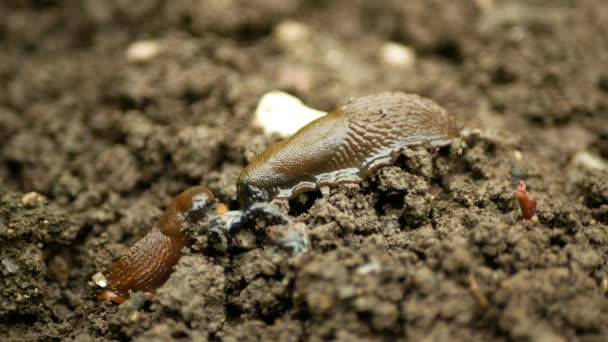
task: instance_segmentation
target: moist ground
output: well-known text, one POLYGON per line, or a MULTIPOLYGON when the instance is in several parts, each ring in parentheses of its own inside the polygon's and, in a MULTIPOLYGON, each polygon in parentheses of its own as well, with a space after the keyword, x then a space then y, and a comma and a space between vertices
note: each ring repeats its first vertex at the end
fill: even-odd
POLYGON ((604 1, 331 1, 138 1, 73 2, 8 0, 0 4, 0 248, 0 340, 154 340, 195 339, 236 340, 407 340, 483 340, 608 341, 608 48, 608 7, 604 1), (313 107, 328 111, 352 97, 388 90, 416 93, 433 99, 458 116, 466 136, 441 150, 414 148, 404 150, 393 166, 382 168, 363 183, 324 189, 276 204, 290 214, 290 224, 278 226, 262 217, 222 243, 208 238, 204 225, 188 231, 197 240, 153 301, 137 294, 120 307, 97 301, 91 275, 107 269, 153 226, 172 197, 190 185, 205 184, 234 206, 235 179, 244 165, 275 140, 250 123, 259 96, 274 88, 291 92, 313 107), (415 49, 418 58, 411 68, 383 64, 379 52, 386 41, 396 41, 415 49), (523 220, 512 194, 521 179, 538 202, 538 222, 523 220), (132 42, 151 38, 162 47, 158 56, 145 62, 130 62, 124 55, 132 42), (296 258, 279 245, 293 231, 310 240, 309 251, 296 258), (289 19, 304 24, 310 31, 294 40, 276 28, 289 19))

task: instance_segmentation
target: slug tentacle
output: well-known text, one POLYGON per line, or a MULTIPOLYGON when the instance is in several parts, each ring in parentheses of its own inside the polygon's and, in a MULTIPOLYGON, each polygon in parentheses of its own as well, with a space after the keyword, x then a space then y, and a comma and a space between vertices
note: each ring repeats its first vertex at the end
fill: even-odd
POLYGON ((239 201, 244 205, 260 199, 279 198, 291 198, 303 192, 316 189, 321 186, 360 181, 380 167, 390 164, 398 150, 405 146, 427 143, 437 146, 444 146, 450 144, 452 138, 458 135, 454 121, 446 111, 433 101, 416 95, 396 92, 367 96, 352 100, 338 109, 308 124, 289 138, 271 146, 251 162, 241 173, 237 182, 239 201))

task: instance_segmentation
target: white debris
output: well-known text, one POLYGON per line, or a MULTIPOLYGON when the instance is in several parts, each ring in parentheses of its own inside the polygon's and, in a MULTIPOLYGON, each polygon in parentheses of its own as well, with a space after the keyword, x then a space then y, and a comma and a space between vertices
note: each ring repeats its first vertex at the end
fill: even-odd
POLYGON ((273 38, 280 44, 286 46, 290 46, 294 44, 298 44, 304 42, 310 38, 311 34, 309 27, 302 23, 292 20, 287 20, 280 23, 274 28, 273 33, 273 38))
POLYGON ((387 65, 396 67, 407 68, 412 67, 415 63, 416 59, 416 55, 415 50, 405 45, 394 42, 385 42, 379 50, 379 55, 381 62, 387 65))
POLYGON ((576 153, 572 159, 572 164, 579 167, 590 170, 608 170, 608 162, 599 156, 591 153, 587 151, 581 151, 576 153))
POLYGON ((154 58, 159 54, 161 50, 161 46, 157 41, 153 40, 142 40, 133 43, 127 48, 126 55, 127 60, 131 62, 140 63, 149 61, 154 58))
POLYGON ((24 206, 31 207, 44 203, 47 199, 42 195, 36 192, 29 192, 25 194, 21 197, 21 202, 24 206))
POLYGON ((107 285, 107 281, 105 277, 101 272, 98 272, 92 276, 92 279, 94 283, 98 286, 102 288, 105 288, 107 285))
POLYGON ((281 246, 282 247, 290 251, 291 251, 292 256, 299 256, 303 254, 308 250, 310 243, 307 232, 306 227, 303 223, 299 222, 292 226, 288 226, 283 239, 281 239, 278 241, 281 246))
POLYGON ((376 262, 369 262, 358 267, 355 272, 362 275, 365 274, 374 273, 378 272, 382 270, 382 267, 380 263, 376 262))
POLYGON ((523 160, 523 156, 521 151, 517 150, 514 150, 513 152, 513 156, 515 160, 515 161, 520 162, 523 160))
POLYGON ((12 260, 8 258, 6 258, 2 260, 2 263, 8 272, 9 273, 14 273, 18 271, 19 269, 19 265, 17 264, 12 260))
POLYGON ((289 94, 278 91, 271 91, 262 96, 259 102, 254 115, 254 123, 262 128, 267 136, 276 133, 283 137, 288 137, 310 122, 325 115, 325 112, 316 110, 306 106, 297 98, 289 94))

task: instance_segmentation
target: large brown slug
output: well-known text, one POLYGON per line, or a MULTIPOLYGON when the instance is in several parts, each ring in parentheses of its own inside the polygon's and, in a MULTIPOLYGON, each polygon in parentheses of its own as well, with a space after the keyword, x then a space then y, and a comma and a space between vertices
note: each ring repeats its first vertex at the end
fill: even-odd
POLYGON ((211 209, 222 211, 221 207, 217 207, 212 191, 202 186, 195 186, 184 191, 174 198, 165 211, 159 222, 145 237, 140 240, 129 250, 128 254, 120 258, 113 266, 110 272, 106 277, 107 287, 99 294, 99 298, 113 301, 120 304, 129 297, 129 292, 142 291, 149 296, 167 280, 173 268, 181 256, 183 247, 190 245, 190 241, 180 232, 185 223, 193 223, 205 218, 211 209))
POLYGON ((391 163, 399 150, 404 146, 428 143, 439 146, 447 145, 457 134, 456 126, 450 115, 434 101, 416 95, 396 92, 389 92, 354 99, 336 110, 306 125, 289 138, 271 146, 254 159, 241 173, 237 182, 239 202, 244 205, 253 201, 267 201, 273 198, 291 198, 303 192, 313 190, 324 185, 334 185, 347 182, 358 182, 380 167, 391 163))
POLYGON ((353 100, 331 113, 308 124, 289 138, 271 146, 248 165, 239 176, 237 182, 238 198, 245 211, 234 211, 227 215, 218 216, 225 213, 226 207, 216 202, 213 193, 207 188, 200 186, 193 187, 178 195, 169 206, 158 224, 124 256, 116 262, 106 277, 107 287, 98 297, 120 303, 133 291, 142 291, 150 295, 166 281, 181 256, 181 250, 191 242, 181 233, 182 225, 213 217, 225 227, 218 227, 228 232, 257 213, 283 215, 254 202, 268 201, 274 198, 291 198, 303 192, 316 189, 320 186, 360 181, 378 168, 391 163, 403 146, 427 143, 438 146, 448 145, 457 134, 454 122, 449 114, 433 101, 416 95, 397 93, 383 93, 353 100))

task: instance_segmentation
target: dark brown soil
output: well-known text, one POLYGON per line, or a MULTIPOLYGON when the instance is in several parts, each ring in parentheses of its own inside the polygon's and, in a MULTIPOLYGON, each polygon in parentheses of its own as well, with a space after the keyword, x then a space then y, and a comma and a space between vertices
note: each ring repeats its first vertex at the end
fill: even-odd
POLYGON ((608 110, 608 2, 600 0, 319 1, 288 0, 108 1, 4 0, 0 7, 0 341, 42 340, 290 340, 463 340, 608 341, 608 110), (206 184, 226 201, 234 200, 236 175, 247 162, 272 142, 250 123, 259 96, 273 88, 291 92, 313 107, 328 110, 351 97, 387 90, 417 93, 434 99, 458 116, 467 136, 438 151, 421 148, 404 150, 394 166, 383 168, 364 183, 323 189, 280 205, 293 216, 288 226, 274 226, 262 218, 222 244, 208 239, 203 228, 190 232, 198 240, 153 301, 138 294, 121 306, 98 302, 91 275, 104 271, 155 223, 172 196, 191 185, 206 184), (377 52, 386 41, 396 41, 416 49, 417 61, 410 69, 382 64, 377 52), (525 180, 531 195, 538 199, 539 222, 522 220, 513 193, 519 180, 525 180), (151 38, 162 47, 159 56, 139 64, 124 58, 130 43, 151 38), (276 243, 294 231, 310 239, 310 249, 302 256, 292 257, 276 243), (304 24, 312 33, 294 42, 277 35, 276 26, 290 19, 304 24), (599 169, 583 157, 595 156, 599 169))

